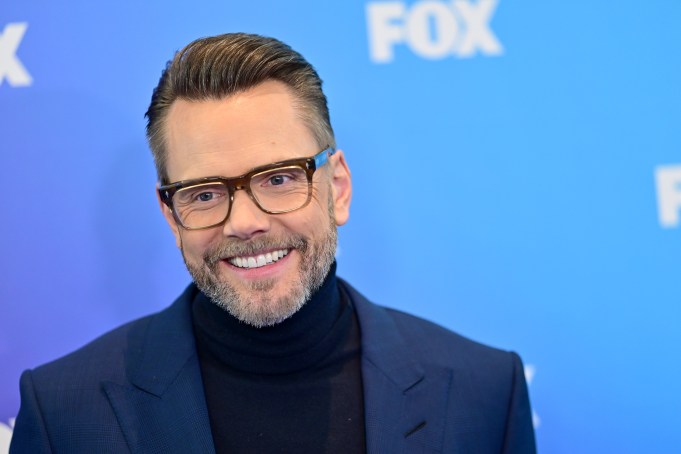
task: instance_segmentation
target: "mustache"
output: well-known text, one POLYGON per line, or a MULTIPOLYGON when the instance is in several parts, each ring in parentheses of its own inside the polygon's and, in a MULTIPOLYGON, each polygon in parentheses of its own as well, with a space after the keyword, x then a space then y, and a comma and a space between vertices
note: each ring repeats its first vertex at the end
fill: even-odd
POLYGON ((290 235, 284 238, 268 237, 259 237, 251 240, 225 239, 209 248, 204 252, 203 257, 204 262, 212 269, 216 264, 222 260, 237 256, 251 256, 264 250, 293 249, 297 249, 303 253, 307 251, 309 244, 307 239, 301 235, 290 235))

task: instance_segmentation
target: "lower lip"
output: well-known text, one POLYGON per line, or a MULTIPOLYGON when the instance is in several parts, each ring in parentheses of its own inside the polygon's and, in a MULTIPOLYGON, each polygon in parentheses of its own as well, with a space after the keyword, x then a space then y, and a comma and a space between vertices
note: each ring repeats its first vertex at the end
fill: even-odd
POLYGON ((253 280, 271 277, 279 273, 288 262, 292 254, 294 254, 296 250, 291 250, 287 255, 277 261, 261 267, 253 268, 244 268, 238 267, 232 264, 227 260, 223 260, 220 262, 232 272, 237 274, 240 278, 253 280))

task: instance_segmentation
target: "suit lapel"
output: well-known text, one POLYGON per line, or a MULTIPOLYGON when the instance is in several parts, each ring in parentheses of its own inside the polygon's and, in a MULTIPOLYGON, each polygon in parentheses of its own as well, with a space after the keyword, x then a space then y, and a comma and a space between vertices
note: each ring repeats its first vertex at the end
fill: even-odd
POLYGON ((195 287, 190 286, 171 307, 135 326, 128 335, 128 349, 126 353, 126 373, 130 384, 106 382, 102 384, 133 453, 167 452, 200 453, 214 453, 214 449, 198 360, 194 342, 190 309, 195 287))
POLYGON ((356 310, 360 325, 362 340, 362 377, 363 381, 367 453, 430 453, 442 451, 448 396, 451 380, 451 370, 425 366, 423 359, 417 357, 401 335, 393 319, 381 308, 372 304, 342 280, 341 288, 346 291, 356 310))
MULTIPOLYGON (((190 309, 195 290, 191 285, 171 307, 130 330, 126 355, 126 372, 129 382, 125 384, 106 382, 102 384, 133 453, 173 452, 200 453, 215 453, 193 334, 190 309)), ((442 451, 447 403, 451 380, 451 370, 428 367, 413 351, 400 334, 393 319, 381 308, 369 302, 346 283, 339 279, 340 288, 346 293, 356 309, 362 335, 362 361, 367 453, 429 453, 442 451)))

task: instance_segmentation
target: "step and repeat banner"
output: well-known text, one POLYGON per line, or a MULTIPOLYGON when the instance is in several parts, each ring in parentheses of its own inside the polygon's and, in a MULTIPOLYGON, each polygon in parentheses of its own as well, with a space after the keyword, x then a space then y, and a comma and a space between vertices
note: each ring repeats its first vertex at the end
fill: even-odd
POLYGON ((118 2, 5 0, 0 7, 0 451, 7 450, 19 404, 19 373, 67 353, 117 325, 168 306, 190 280, 154 197, 155 174, 144 136, 144 113, 162 69, 176 50, 197 37, 235 31, 255 32, 284 40, 313 63, 324 80, 339 147, 344 150, 354 177, 354 199, 349 223, 340 229, 339 273, 376 302, 420 315, 483 343, 519 352, 525 361, 539 449, 545 453, 681 453, 681 83, 681 2, 670 0, 604 2, 504 0, 241 1, 225 0, 118 2))

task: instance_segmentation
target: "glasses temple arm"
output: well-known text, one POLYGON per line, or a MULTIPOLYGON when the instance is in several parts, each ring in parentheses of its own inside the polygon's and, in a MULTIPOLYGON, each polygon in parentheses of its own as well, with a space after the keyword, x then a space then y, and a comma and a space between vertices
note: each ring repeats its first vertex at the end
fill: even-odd
POLYGON ((336 153, 336 149, 329 147, 314 156, 315 168, 318 169, 322 166, 327 162, 329 157, 336 153))

